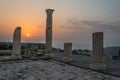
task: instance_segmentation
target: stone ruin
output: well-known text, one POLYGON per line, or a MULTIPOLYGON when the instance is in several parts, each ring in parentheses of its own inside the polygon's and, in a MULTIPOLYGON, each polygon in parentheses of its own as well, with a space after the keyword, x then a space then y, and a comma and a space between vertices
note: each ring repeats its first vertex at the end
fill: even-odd
MULTIPOLYGON (((8 53, 8 51, 11 53, 11 56, 7 58, 7 59, 22 59, 22 55, 21 55, 21 27, 17 27, 15 30, 13 34, 13 50, 2 50, 3 51, 3 53, 8 53)), ((4 59, 4 58, 3 59, 4 59)), ((6 59, 6 58, 5 58, 6 59)))
POLYGON ((22 50, 22 57, 28 59, 32 59, 42 56, 44 56, 45 52, 45 50, 36 48, 37 49, 28 49, 22 50))
POLYGON ((21 50, 21 27, 17 27, 14 32, 13 37, 13 47, 12 58, 17 59, 22 59, 21 50))
POLYGON ((72 43, 64 43, 64 56, 63 61, 66 62, 70 62, 71 61, 72 51, 72 43))
MULTIPOLYGON (((93 33, 93 51, 92 58, 92 62, 89 67, 89 68, 97 70, 105 70, 106 68, 106 66, 103 60, 103 32, 95 32, 97 33, 93 33)), ((54 10, 52 9, 46 9, 47 18, 46 21, 46 41, 45 54, 46 58, 52 58, 53 55, 52 50, 52 14, 54 10)), ((14 32, 13 37, 13 46, 12 55, 10 59, 22 59, 21 50, 21 27, 17 27, 14 32)), ((69 62, 71 61, 72 47, 72 43, 64 43, 64 56, 63 61, 65 62, 69 62)), ((29 50, 28 53, 30 53, 29 50)), ((29 56, 28 54, 27 56, 29 56)))
POLYGON ((92 58, 92 62, 89 67, 92 69, 99 70, 105 70, 106 68, 106 66, 103 60, 103 32, 95 32, 95 34, 94 32, 92 36, 93 40, 93 49, 92 58))
POLYGON ((52 9, 46 9, 47 18, 46 21, 46 48, 45 49, 46 53, 45 54, 47 58, 51 58, 53 54, 52 53, 52 14, 54 10, 52 9))

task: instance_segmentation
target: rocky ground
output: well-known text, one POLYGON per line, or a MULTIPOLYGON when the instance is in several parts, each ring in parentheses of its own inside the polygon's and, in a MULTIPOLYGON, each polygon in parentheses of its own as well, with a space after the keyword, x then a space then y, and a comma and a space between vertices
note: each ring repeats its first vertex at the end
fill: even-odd
MULTIPOLYGON (((107 67, 107 69, 100 72, 102 72, 108 74, 115 75, 120 77, 120 60, 114 60, 107 57, 104 57, 104 61, 107 67)), ((80 55, 72 55, 71 58, 71 62, 68 64, 70 64, 84 68, 89 68, 89 66, 92 62, 92 57, 87 55, 82 55, 78 54, 80 55)), ((64 54, 59 52, 58 52, 54 54, 54 58, 52 59, 59 61, 63 61, 64 54)))
POLYGON ((120 77, 114 77, 116 76, 107 75, 102 73, 94 72, 96 71, 82 69, 78 67, 68 65, 68 64, 63 63, 51 60, 52 61, 46 61, 42 60, 36 61, 26 60, 22 60, 20 61, 6 61, 0 62, 0 80, 120 80, 120 77))

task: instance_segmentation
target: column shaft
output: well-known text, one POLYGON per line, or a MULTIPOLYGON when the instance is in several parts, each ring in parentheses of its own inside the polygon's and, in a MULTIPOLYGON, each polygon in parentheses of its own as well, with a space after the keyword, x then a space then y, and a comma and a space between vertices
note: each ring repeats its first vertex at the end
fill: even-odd
POLYGON ((52 9, 46 9, 47 18, 46 21, 46 47, 45 50, 46 48, 45 52, 46 50, 46 54, 51 54, 52 52, 52 14, 54 10, 52 9))
POLYGON ((96 32, 95 34, 94 32, 92 36, 93 40, 93 49, 92 58, 92 62, 89 67, 92 69, 97 70, 105 70, 106 68, 106 66, 103 60, 103 32, 96 32))
POLYGON ((96 32, 98 33, 93 33, 93 56, 92 54, 93 58, 93 63, 102 63, 103 61, 102 57, 103 59, 102 55, 103 57, 103 33, 101 32, 96 32))
POLYGON ((13 51, 12 56, 14 56, 14 58, 21 59, 22 58, 21 53, 21 27, 17 27, 14 32, 13 37, 13 51))
POLYGON ((70 62, 71 57, 72 53, 72 43, 64 43, 64 56, 63 61, 66 62, 70 62))

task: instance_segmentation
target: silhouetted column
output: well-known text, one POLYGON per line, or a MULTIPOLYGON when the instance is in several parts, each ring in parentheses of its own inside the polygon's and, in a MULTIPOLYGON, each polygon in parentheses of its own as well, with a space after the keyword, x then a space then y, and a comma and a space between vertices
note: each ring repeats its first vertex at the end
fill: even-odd
POLYGON ((106 65, 104 64, 103 57, 103 32, 97 32, 93 33, 93 37, 92 35, 93 39, 93 47, 92 60, 92 65, 91 63, 89 67, 92 69, 98 70, 102 70, 106 69, 106 65))
POLYGON ((63 61, 66 62, 70 62, 72 53, 72 43, 64 43, 64 56, 63 61))
POLYGON ((22 58, 21 53, 21 27, 17 27, 14 32, 13 37, 13 50, 12 57, 16 59, 21 59, 22 58))
POLYGON ((54 10, 52 9, 46 9, 47 18, 46 21, 46 54, 47 56, 51 56, 52 50, 52 14, 54 10))

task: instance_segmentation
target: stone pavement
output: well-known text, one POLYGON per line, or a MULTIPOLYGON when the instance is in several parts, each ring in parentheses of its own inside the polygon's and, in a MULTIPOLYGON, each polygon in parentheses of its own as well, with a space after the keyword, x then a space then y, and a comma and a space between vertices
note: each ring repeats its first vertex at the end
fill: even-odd
MULTIPOLYGON (((120 60, 113 60, 106 58, 105 59, 105 63, 107 66, 107 70, 99 71, 100 72, 113 75, 118 76, 120 77, 120 60)), ((82 68, 89 69, 89 65, 91 62, 91 56, 83 55, 72 55, 72 62, 69 63, 69 64, 81 67, 82 68)), ((62 59, 64 55, 63 53, 57 52, 58 53, 54 53, 54 58, 53 59, 55 60, 62 61, 62 59)))
POLYGON ((40 60, 38 61, 24 60, 20 60, 22 61, 12 61, 0 62, 0 80, 120 80, 120 77, 116 77, 114 76, 108 75, 101 73, 96 72, 91 70, 82 69, 78 67, 68 65, 68 64, 63 63, 51 60, 49 61, 40 60))

